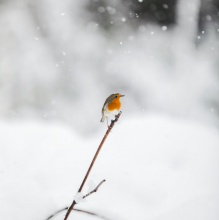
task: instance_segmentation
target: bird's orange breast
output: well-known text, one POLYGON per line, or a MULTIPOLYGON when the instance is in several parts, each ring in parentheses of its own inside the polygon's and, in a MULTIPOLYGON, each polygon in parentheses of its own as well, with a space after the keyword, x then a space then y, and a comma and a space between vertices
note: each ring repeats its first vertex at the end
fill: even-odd
POLYGON ((112 102, 110 103, 108 103, 108 110, 111 111, 115 110, 119 110, 121 106, 121 102, 120 102, 119 98, 114 98, 112 102))

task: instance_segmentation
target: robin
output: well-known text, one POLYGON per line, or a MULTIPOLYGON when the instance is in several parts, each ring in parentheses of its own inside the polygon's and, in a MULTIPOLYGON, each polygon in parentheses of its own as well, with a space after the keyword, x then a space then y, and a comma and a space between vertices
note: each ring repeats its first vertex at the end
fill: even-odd
POLYGON ((119 111, 121 106, 120 97, 124 97, 126 95, 122 95, 118 93, 114 94, 113 94, 108 97, 105 102, 102 108, 102 117, 100 122, 104 122, 105 118, 107 118, 107 127, 108 125, 108 117, 111 116, 116 115, 119 111))

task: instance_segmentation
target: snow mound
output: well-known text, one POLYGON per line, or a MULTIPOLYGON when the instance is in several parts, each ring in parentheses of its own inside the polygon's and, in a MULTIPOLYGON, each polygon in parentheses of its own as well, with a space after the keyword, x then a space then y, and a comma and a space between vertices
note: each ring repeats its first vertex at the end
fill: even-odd
MULTIPOLYGON (((86 194, 91 181, 97 183, 106 178, 105 183, 99 188, 97 192, 87 197, 87 202, 75 205, 79 208, 93 212, 111 219, 126 220, 131 219, 146 220, 144 219, 165 220, 185 219, 190 220, 198 219, 207 220, 219 219, 219 175, 219 139, 218 130, 213 127, 164 116, 147 115, 137 118, 125 119, 122 115, 110 134, 103 146, 82 192, 86 194)), ((78 136, 75 131, 63 124, 48 124, 41 122, 10 122, 2 121, 0 125, 0 192, 0 217, 7 220, 45 219, 56 211, 70 205, 74 196, 77 192, 105 132, 105 126, 101 133, 96 134, 92 137, 78 136)), ((88 215, 73 212, 68 219, 88 219, 88 215)), ((63 219, 65 211, 54 218, 63 219)))

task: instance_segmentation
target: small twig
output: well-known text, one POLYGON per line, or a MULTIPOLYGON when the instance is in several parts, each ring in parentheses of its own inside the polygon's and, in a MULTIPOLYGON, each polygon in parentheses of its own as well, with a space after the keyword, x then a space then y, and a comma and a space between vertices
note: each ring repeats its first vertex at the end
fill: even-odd
POLYGON ((102 180, 96 188, 92 191, 84 196, 83 195, 83 199, 84 199, 90 195, 95 192, 97 192, 98 189, 103 183, 104 182, 107 180, 102 180))
POLYGON ((97 217, 101 218, 105 220, 109 220, 109 219, 105 217, 91 212, 83 210, 77 209, 73 209, 73 211, 83 212, 84 213, 96 216, 97 217))
MULTIPOLYGON (((113 127, 115 123, 116 122, 117 122, 119 118, 122 113, 121 110, 118 114, 118 115, 115 116, 115 120, 111 120, 111 122, 110 126, 109 126, 107 131, 100 144, 92 161, 88 170, 80 187, 78 191, 79 192, 81 192, 84 185, 91 170, 98 155, 106 139, 113 127)), ((65 217, 64 220, 67 220, 69 215, 71 211, 74 207, 76 203, 74 199, 73 201, 67 212, 65 217)))
POLYGON ((63 211, 68 209, 68 207, 65 208, 60 210, 56 212, 47 218, 46 220, 48 220, 55 216, 57 214, 63 211))
MULTIPOLYGON (((78 209, 74 209, 71 211, 74 211, 81 212, 86 214, 95 216, 101 218, 105 220, 109 220, 109 219, 103 216, 99 215, 95 213, 90 212, 85 210, 78 209)), ((68 209, 68 207, 65 208, 60 210, 56 212, 52 215, 45 220, 48 220, 50 219, 59 213, 63 211, 68 209)))
MULTIPOLYGON (((97 191, 99 188, 106 180, 102 180, 95 189, 90 192, 84 196, 82 198, 84 199, 90 195, 95 192, 97 192, 97 191)), ((60 213, 60 212, 68 209, 68 207, 65 208, 60 210, 56 212, 52 215, 45 220, 47 220, 51 219, 53 217, 57 214, 60 213)), ((87 213, 88 214, 99 216, 97 214, 82 210, 77 209, 73 209, 73 210, 87 213)), ((102 217, 102 218, 106 219, 103 217, 102 217)), ((101 217, 100 215, 99 217, 101 217)))

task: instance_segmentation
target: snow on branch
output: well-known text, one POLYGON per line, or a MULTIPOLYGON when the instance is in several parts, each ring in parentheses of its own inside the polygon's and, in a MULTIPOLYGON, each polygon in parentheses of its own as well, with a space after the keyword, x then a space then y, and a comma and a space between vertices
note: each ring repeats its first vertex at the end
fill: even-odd
POLYGON ((96 188, 92 191, 84 196, 83 195, 83 199, 84 199, 90 195, 95 192, 97 192, 97 191, 99 188, 106 180, 102 180, 96 188))

